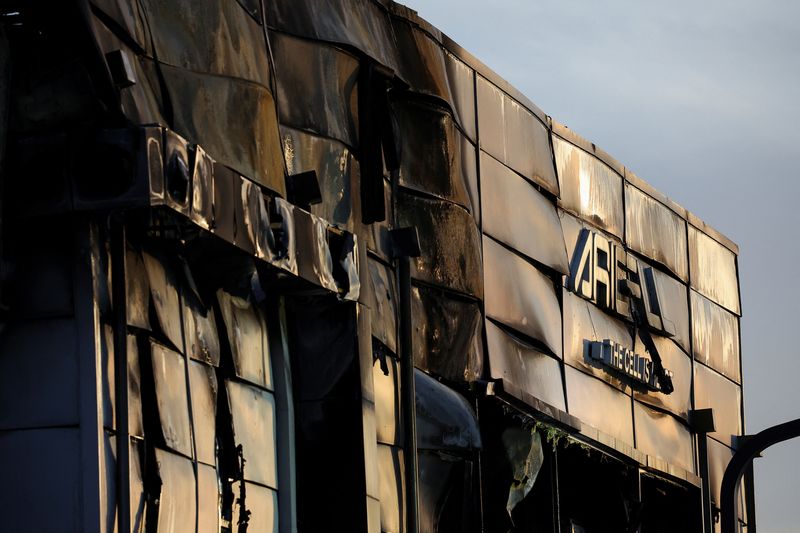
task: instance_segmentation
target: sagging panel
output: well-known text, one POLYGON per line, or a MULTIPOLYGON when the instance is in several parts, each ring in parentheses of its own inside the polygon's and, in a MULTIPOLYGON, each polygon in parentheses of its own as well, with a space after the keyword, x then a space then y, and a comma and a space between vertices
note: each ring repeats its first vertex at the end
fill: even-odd
POLYGON ((234 440, 241 449, 242 458, 244 458, 243 479, 278 489, 276 469, 277 456, 276 449, 275 401, 272 393, 247 384, 226 380, 225 385, 229 402, 229 407, 233 423, 234 440))
POLYGON ((490 321, 485 322, 487 341, 489 366, 491 379, 502 379, 503 389, 523 401, 528 394, 562 411, 566 411, 561 364, 557 360, 544 354, 508 333, 490 321))
POLYGON ((691 291, 692 321, 693 348, 695 359, 714 369, 735 382, 741 383, 739 332, 739 318, 694 291, 691 291))
POLYGON ((688 281, 688 270, 686 222, 677 214, 667 207, 630 184, 625 183, 625 241, 630 248, 663 265, 684 281, 688 281))
POLYGON ((189 361, 189 383, 190 387, 194 438, 196 450, 196 459, 207 465, 216 465, 216 428, 217 380, 213 367, 194 361, 189 361))
MULTIPOLYGON (((183 290, 181 295, 183 306, 183 329, 186 354, 192 359, 214 366, 219 366, 220 352, 218 330, 213 310, 205 305, 198 294, 191 290, 183 290)), ((188 285, 193 286, 193 282, 188 285)))
POLYGON ((708 434, 725 444, 732 444, 732 436, 742 435, 741 406, 741 387, 706 366, 695 363, 694 368, 694 393, 695 409, 713 408, 716 431, 708 434))
POLYGON ((196 529, 196 518, 197 504, 195 496, 196 484, 195 476, 191 460, 160 449, 155 449, 155 459, 157 463, 157 470, 161 485, 160 492, 157 497, 158 502, 156 510, 157 514, 157 530, 181 533, 194 533, 196 529))
POLYGON ((188 395, 186 379, 186 361, 184 356, 158 343, 151 341, 150 346, 150 351, 152 370, 161 435, 165 444, 171 449, 189 458, 193 458, 192 429, 189 414, 188 395))
POLYGON ((603 382, 566 365, 564 369, 569 413, 597 429, 628 444, 633 445, 633 425, 631 405, 631 398, 603 382))
POLYGON ((483 231, 497 240, 544 265, 565 275, 570 271, 560 223, 555 205, 541 194, 526 180, 482 151, 480 155, 481 177, 481 209, 483 216, 483 231))
POLYGON ((624 219, 622 177, 600 160, 557 136, 552 135, 553 147, 561 194, 559 205, 577 214, 587 221, 621 239, 623 235, 624 219))
POLYGON ((142 251, 142 255, 145 268, 147 272, 152 301, 154 305, 159 327, 173 346, 182 352, 184 348, 181 323, 176 317, 180 317, 181 307, 179 292, 179 281, 175 272, 170 263, 160 254, 150 253, 142 251))
MULTIPOLYGON (((687 286, 671 276, 660 271, 655 268, 651 268, 657 292, 659 312, 662 319, 671 323, 674 334, 671 338, 676 343, 687 353, 690 349, 689 306, 688 299, 688 290, 687 286)), ((638 261, 643 265, 648 266, 644 261, 638 261)))
POLYGON ((637 449, 649 455, 666 460, 669 465, 676 465, 689 472, 694 472, 693 438, 688 426, 670 415, 655 410, 635 401, 633 410, 637 449))
POLYGON ((415 226, 418 231, 422 255, 412 261, 411 275, 415 279, 444 287, 479 298, 483 297, 483 281, 481 277, 481 249, 479 233, 474 220, 466 210, 449 202, 432 200, 415 196, 401 191, 396 197, 398 227, 415 226))
POLYGON ((569 365, 587 372, 628 394, 632 392, 628 381, 620 376, 610 372, 591 356, 591 342, 601 342, 608 339, 630 350, 634 349, 634 341, 631 330, 626 323, 603 312, 598 308, 572 293, 565 290, 562 293, 564 312, 564 361, 569 365))
POLYGON ((737 272, 736 255, 730 250, 718 242, 694 227, 689 225, 689 253, 691 276, 691 286, 705 296, 736 314, 740 314, 740 305, 737 272))
POLYGON ((490 238, 484 236, 484 283, 486 288, 485 309, 488 316, 539 342, 556 356, 562 357, 561 312, 553 281, 521 257, 508 250, 490 238))
MULTIPOLYGON (((661 358, 664 368, 672 372, 672 381, 674 389, 669 395, 659 391, 648 391, 634 390, 634 399, 647 404, 664 409, 683 419, 688 421, 688 413, 691 406, 692 378, 693 374, 691 357, 668 338, 652 334, 652 339, 661 358)), ((635 353, 644 354, 648 353, 640 335, 637 335, 634 349, 635 353)))
POLYGON ((451 105, 452 99, 448 83, 445 59, 445 53, 442 47, 423 31, 415 27, 409 22, 399 17, 392 17, 391 22, 399 53, 399 75, 410 84, 412 90, 428 95, 435 96, 451 105))
POLYGON ((483 353, 481 333, 482 316, 477 302, 462 298, 443 290, 420 285, 412 287, 412 304, 413 348, 415 365, 433 374, 456 382, 465 381, 470 382, 480 378, 483 371, 483 353))
POLYGON ((474 71, 452 54, 446 51, 445 55, 448 83, 450 90, 455 114, 467 137, 474 143, 477 137, 476 124, 475 92, 474 71))
POLYGON ((480 136, 480 148, 502 163, 541 186, 554 195, 559 195, 559 185, 556 176, 551 153, 548 129, 534 114, 482 77, 478 76, 477 88, 478 117, 480 136))
POLYGON ((276 95, 281 124, 340 141, 350 147, 358 147, 358 83, 359 62, 357 58, 341 49, 322 43, 317 43, 271 31, 270 38, 278 82, 276 95))
POLYGON ((446 108, 418 99, 404 98, 395 100, 393 107, 394 114, 400 133, 401 152, 399 182, 403 186, 430 194, 460 205, 472 212, 472 204, 469 192, 469 183, 478 181, 475 172, 475 147, 465 140, 456 126, 452 116, 446 108))
POLYGON ((265 319, 260 309, 246 297, 238 297, 222 289, 217 292, 217 297, 227 332, 227 336, 237 377, 269 390, 273 390, 273 378, 270 357, 267 328, 265 319))
POLYGON ((456 452, 466 452, 481 449, 481 438, 476 416, 472 407, 463 396, 416 368, 415 375, 417 432, 417 450, 434 450, 456 452))

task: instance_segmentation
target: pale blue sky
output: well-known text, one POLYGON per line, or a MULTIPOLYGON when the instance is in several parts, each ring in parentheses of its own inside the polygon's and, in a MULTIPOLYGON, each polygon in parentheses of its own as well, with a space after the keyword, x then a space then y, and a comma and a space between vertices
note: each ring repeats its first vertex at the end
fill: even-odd
MULTIPOLYGON (((800 208, 800 2, 789 0, 633 1, 541 0, 405 0, 408 5, 504 77, 550 115, 600 146, 657 188, 692 211, 740 245, 740 279, 743 306, 742 335, 747 428, 750 433, 800 415, 800 355, 796 347, 800 344, 800 208)), ((795 533, 800 531, 800 441, 770 449, 756 464, 758 526, 761 533, 795 533)))

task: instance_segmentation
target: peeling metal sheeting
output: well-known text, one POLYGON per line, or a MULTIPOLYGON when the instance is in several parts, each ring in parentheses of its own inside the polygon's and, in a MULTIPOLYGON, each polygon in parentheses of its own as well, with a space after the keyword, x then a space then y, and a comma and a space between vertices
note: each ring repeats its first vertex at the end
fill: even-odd
POLYGON ((736 255, 732 251, 701 231, 690 225, 689 230, 689 253, 691 277, 691 286, 710 299, 736 314, 741 315, 737 271, 736 255))
POLYGON ((226 330, 235 372, 237 377, 270 390, 274 389, 266 321, 260 309, 248 299, 236 296, 221 289, 216 293, 226 330))
POLYGON ((400 133, 401 153, 399 183, 405 187, 426 193, 458 204, 472 212, 471 197, 469 193, 470 183, 477 183, 475 164, 475 149, 457 128, 450 113, 446 108, 423 100, 405 97, 395 100, 392 107, 400 133))
POLYGON ((697 362, 694 366, 694 393, 695 409, 713 408, 716 431, 708 434, 723 443, 732 445, 732 436, 742 435, 741 402, 742 393, 741 387, 713 370, 697 362))
POLYGON ((196 485, 194 469, 191 460, 160 449, 155 449, 158 476, 161 482, 160 493, 157 497, 158 503, 157 531, 167 531, 179 533, 192 533, 196 531, 196 522, 197 502, 195 496, 196 485))
POLYGON ((633 446, 633 424, 631 402, 631 397, 620 392, 616 389, 602 381, 565 365, 565 380, 569 413, 582 421, 612 437, 616 438, 629 445, 633 446))
POLYGON ((218 331, 213 310, 205 306, 198 294, 191 290, 184 290, 182 299, 183 307, 183 327, 186 353, 193 359, 215 366, 219 366, 220 354, 218 331))
POLYGON ((524 402, 529 395, 562 411, 566 411, 561 365, 558 360, 543 353, 505 331, 490 321, 485 322, 488 353, 490 379, 502 379, 503 390, 524 402))
POLYGON ((416 368, 415 373, 417 431, 417 448, 421 450, 462 451, 479 450, 481 446, 481 438, 475 411, 463 396, 416 368))
POLYGON ((694 358, 719 372, 728 378, 741 384, 739 334, 739 318, 711 301, 691 290, 692 324, 694 358))
POLYGON ((549 278, 520 256, 510 251, 490 238, 484 236, 484 284, 486 288, 485 309, 487 316, 542 344, 545 348, 558 357, 562 356, 561 312, 553 280, 549 278))
POLYGON ((688 273, 686 221, 669 208, 627 182, 625 188, 625 241, 631 249, 663 265, 683 281, 688 281, 688 273))
MULTIPOLYGON (((688 291, 687 286, 671 276, 655 268, 650 267, 658 297, 658 310, 662 319, 671 323, 674 327, 674 335, 670 338, 686 352, 690 351, 690 337, 688 291)), ((642 260, 636 260, 641 266, 650 266, 642 260)))
POLYGON ((358 146, 358 83, 359 61, 356 56, 339 48, 319 42, 314 42, 271 31, 270 37, 277 75, 277 100, 281 124, 339 141, 352 148, 358 146))
POLYGON ((423 286, 413 286, 412 291, 412 305, 413 345, 415 365, 435 375, 458 382, 464 381, 470 382, 480 378, 483 372, 483 354, 481 330, 482 316, 477 302, 465 299, 439 289, 423 286))
POLYGON ((289 176, 314 171, 318 180, 323 202, 311 206, 311 213, 322 218, 336 226, 353 232, 358 218, 357 208, 359 204, 353 195, 354 174, 358 176, 358 165, 349 147, 341 142, 325 138, 282 125, 281 134, 285 159, 289 176))
POLYGON ((559 193, 559 184, 557 180, 551 153, 548 129, 536 115, 481 76, 477 77, 477 101, 480 138, 480 148, 505 165, 539 185, 556 197, 559 193))
POLYGON ((404 453, 401 448, 378 443, 377 452, 377 458, 380 504, 380 531, 393 533, 406 531, 405 524, 406 512, 404 506, 405 502, 404 453))
POLYGON ((693 437, 687 425, 670 415, 652 409, 638 402, 634 402, 634 424, 636 435, 636 445, 637 449, 651 456, 659 458, 665 461, 670 465, 674 465, 694 474, 693 437))
MULTIPOLYGON (((693 374, 691 357, 668 338, 656 335, 651 336, 664 367, 672 373, 673 392, 668 394, 658 391, 643 391, 634 389, 634 398, 643 403, 666 410, 683 419, 688 421, 688 413, 691 408, 691 398, 693 374)), ((633 352, 644 355, 648 353, 641 337, 637 335, 633 352)))
POLYGON ((483 230, 486 234, 544 265, 563 274, 569 274, 569 264, 564 243, 561 226, 555 205, 526 180, 481 150, 480 156, 481 192, 481 210, 483 214, 483 230))
POLYGON ((307 38, 350 46, 361 51, 386 66, 398 70, 395 60, 397 53, 388 14, 378 3, 368 0, 348 0, 320 3, 315 0, 299 0, 291 2, 269 2, 266 7, 267 11, 266 19, 271 27, 289 33, 307 38))
POLYGON ((589 373, 629 395, 631 390, 628 380, 609 372, 591 357, 591 342, 601 342, 608 339, 630 350, 634 349, 634 341, 631 329, 626 323, 603 312, 598 308, 576 295, 566 290, 562 292, 564 313, 564 359, 567 364, 589 373))
POLYGON ((512 467, 512 474, 513 480, 509 492, 506 507, 509 517, 513 520, 512 511, 530 492, 543 465, 544 457, 540 436, 537 430, 528 430, 518 427, 509 427, 503 433, 501 437, 508 460, 512 467))
POLYGON ((0 335, 0 430, 16 429, 49 426, 76 425, 79 420, 79 347, 75 321, 68 319, 45 319, 6 323, 0 335))
POLYGON ((422 255, 412 261, 411 275, 415 279, 454 290, 478 298, 483 297, 483 281, 481 277, 481 250, 480 237, 474 220, 466 210, 449 202, 432 200, 415 196, 405 192, 397 194, 397 218, 399 227, 415 226, 418 230, 422 255))
POLYGON ((369 293, 372 299, 369 303, 370 309, 372 335, 377 339, 393 353, 398 354, 397 339, 397 298, 394 272, 382 262, 369 258, 368 265, 372 289, 369 293))
POLYGON ((333 261, 328 241, 327 222, 299 209, 294 211, 294 217, 296 248, 300 251, 298 259, 298 273, 302 278, 313 281, 315 285, 328 289, 335 294, 338 290, 333 271, 333 261))
POLYGON ((403 428, 401 418, 399 370, 398 362, 393 357, 386 357, 386 367, 389 374, 385 374, 381 367, 381 363, 377 362, 372 367, 372 378, 374 382, 375 420, 377 442, 389 445, 403 446, 403 428))
POLYGON ((163 441, 171 449, 191 459, 193 455, 192 429, 189 413, 188 395, 186 377, 186 360, 182 355, 160 344, 150 341, 150 352, 157 407, 163 441))
POLYGON ((579 215, 596 226, 622 239, 624 226, 623 189, 623 178, 610 167, 592 155, 556 136, 552 135, 553 147, 560 187, 560 196, 559 205, 579 215))
POLYGON ((208 465, 216 465, 216 428, 217 380, 213 367, 194 361, 189 361, 189 385, 190 385, 194 440, 197 460, 208 465))
POLYGON ((244 462, 243 475, 245 480, 251 481, 277 489, 276 461, 277 463, 276 445, 275 402, 273 395, 269 392, 247 384, 226 380, 225 383, 233 425, 234 440, 240 448, 244 462))

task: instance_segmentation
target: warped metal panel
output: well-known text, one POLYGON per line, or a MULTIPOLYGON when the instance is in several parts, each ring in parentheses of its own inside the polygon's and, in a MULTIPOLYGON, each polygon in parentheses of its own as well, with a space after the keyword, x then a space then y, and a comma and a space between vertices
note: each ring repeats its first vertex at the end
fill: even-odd
POLYGON ((413 91, 436 97, 452 105, 452 98, 448 83, 444 49, 426 33, 413 25, 408 21, 399 17, 391 17, 392 29, 397 43, 399 64, 399 74, 410 86, 413 91))
POLYGON ((477 84, 477 101, 480 138, 480 147, 499 161, 542 187, 554 195, 559 194, 559 184, 556 177, 550 146, 548 129, 537 117, 490 82, 479 76, 477 84))
POLYGON ((736 314, 740 314, 740 305, 737 272, 736 255, 729 249, 707 235, 690 225, 689 230, 689 253, 691 277, 691 286, 710 299, 736 314))
POLYGON ((381 367, 382 362, 376 362, 373 366, 373 373, 375 396, 376 437, 379 443, 402 446, 403 441, 403 429, 401 423, 399 369, 397 361, 391 357, 386 357, 386 367, 389 373, 385 375, 381 367))
POLYGON ((267 328, 265 319, 258 307, 247 299, 239 297, 220 289, 217 293, 217 297, 226 329, 234 365, 234 369, 237 376, 249 382, 271 390, 273 389, 273 380, 269 349, 267 328))
POLYGON ((742 433, 741 409, 741 387, 706 366, 696 363, 694 367, 695 399, 695 409, 711 408, 713 409, 716 432, 708 434, 712 437, 728 445, 732 444, 732 437, 742 433))
POLYGON ((80 435, 78 429, 58 428, 0 432, 0 457, 6 458, 3 462, 3 481, 0 485, 0 511, 3 517, 3 529, 9 531, 30 532, 53 531, 73 532, 77 533, 84 530, 82 526, 82 510, 78 496, 81 492, 80 450, 80 435))
POLYGON ((194 361, 189 361, 189 383, 190 387, 194 437, 198 461, 210 465, 215 465, 216 453, 216 417, 217 381, 213 367, 194 361))
POLYGON ((170 263, 163 257, 143 251, 142 255, 149 282, 150 291, 159 326, 173 346, 180 351, 184 350, 181 322, 174 319, 180 316, 179 282, 176 274, 170 263))
POLYGON ((693 347, 695 359, 716 370, 737 383, 741 383, 739 333, 739 318, 696 292, 691 291, 693 347))
POLYGON ((376 467, 377 461, 376 420, 375 405, 362 397, 361 404, 361 414, 362 448, 363 452, 362 459, 364 467, 365 492, 368 497, 379 498, 378 475, 376 467))
POLYGON ((678 214, 632 185, 625 183, 625 241, 630 248, 663 265, 683 281, 688 281, 688 256, 686 222, 678 214))
POLYGON ((202 532, 206 531, 211 532, 215 532, 219 531, 220 523, 220 500, 218 487, 219 483, 218 477, 216 469, 212 466, 201 463, 197 465, 198 516, 197 521, 197 531, 202 532))
POLYGON ((504 390, 524 401, 526 393, 562 411, 566 411, 566 407, 561 366, 559 362, 505 332, 490 321, 485 321, 490 375, 491 379, 502 379, 504 390))
POLYGON ((395 58, 398 56, 388 15, 377 3, 370 0, 347 0, 320 3, 315 0, 298 0, 290 2, 267 2, 267 20, 270 26, 283 31, 308 38, 348 45, 358 49, 383 64, 398 71, 395 58))
MULTIPOLYGON (((661 317, 674 325, 674 335, 672 339, 687 353, 690 349, 690 339, 688 289, 686 285, 671 276, 653 268, 652 269, 658 296, 658 304, 661 317)), ((646 265, 645 261, 639 261, 646 265)))
POLYGON ((397 354, 397 310, 396 306, 397 298, 394 272, 382 262, 369 258, 368 263, 369 272, 372 284, 372 293, 374 300, 370 303, 371 323, 372 335, 377 339, 393 353, 397 354))
POLYGON ((322 202, 311 206, 311 212, 338 227, 353 231, 358 213, 356 212, 359 204, 353 195, 353 174, 358 172, 358 167, 349 148, 343 143, 287 127, 280 127, 285 159, 289 176, 311 171, 316 172, 322 198, 322 202))
MULTIPOLYGON (((132 436, 144 437, 143 417, 141 391, 141 374, 137 338, 129 333, 127 337, 128 381, 128 434, 132 436)), ((103 420, 104 426, 110 429, 116 429, 117 405, 115 379, 115 370, 116 358, 114 352, 113 329, 107 325, 104 329, 105 334, 101 340, 101 350, 104 361, 103 365, 104 371, 102 378, 103 412, 103 420)))
POLYGON ((149 50, 150 44, 145 32, 145 22, 143 19, 143 13, 138 9, 138 5, 129 2, 118 0, 92 0, 92 4, 96 6, 105 14, 115 22, 140 48, 149 50))
POLYGON ((624 219, 622 177, 597 158, 554 135, 552 136, 553 146, 560 187, 560 205, 577 214, 590 223, 611 233, 619 238, 623 237, 624 219))
POLYGON ((127 325, 146 330, 150 328, 149 319, 150 291, 148 280, 148 274, 141 253, 128 245, 126 249, 126 309, 127 325))
POLYGON ((610 372, 597 361, 591 357, 591 342, 601 342, 608 339, 632 351, 634 342, 631 330, 626 323, 603 312, 595 306, 570 292, 562 291, 564 314, 564 359, 567 364, 591 374, 627 394, 632 393, 628 381, 610 372))
POLYGON ((358 80, 359 62, 357 58, 341 49, 326 44, 307 41, 272 31, 270 37, 277 75, 277 89, 276 94, 281 124, 315 133, 341 142, 351 147, 358 147, 358 80))
POLYGON ((555 205, 541 194, 527 181, 482 151, 480 155, 482 228, 485 233, 544 265, 564 274, 568 274, 569 268, 561 227, 555 205))
POLYGON ((158 343, 151 341, 151 359, 157 406, 161 430, 165 444, 171 449, 189 458, 193 457, 192 432, 189 414, 188 394, 186 380, 186 362, 184 356, 158 343))
POLYGON ((541 343, 552 353, 562 357, 561 311, 555 289, 554 282, 521 257, 508 250, 490 238, 484 237, 484 257, 485 311, 488 316, 541 343))
MULTIPOLYGON (((640 402, 664 409, 683 419, 688 421, 688 413, 691 408, 691 398, 693 374, 691 357, 667 337, 651 335, 665 368, 673 373, 672 380, 674 388, 673 392, 665 395, 663 392, 634 390, 634 398, 640 402)), ((646 348, 638 334, 634 351, 639 354, 647 353, 646 348)))
POLYGON ((483 372, 483 354, 481 330, 482 316, 477 302, 461 298, 442 290, 421 286, 413 286, 412 291, 413 348, 415 365, 430 373, 450 380, 472 382, 481 377, 483 372))
MULTIPOLYGON (((712 503, 718 506, 721 504, 720 495, 722 480, 725 471, 734 453, 732 449, 712 439, 708 439, 709 482, 712 503)), ((737 506, 739 518, 744 519, 746 507, 744 503, 742 487, 742 483, 740 483, 737 506)))
POLYGON ((244 509, 239 501, 235 502, 234 523, 246 523, 248 531, 271 533, 278 533, 279 525, 278 494, 275 490, 248 482, 244 482, 244 509))
POLYGON ((398 447, 378 444, 378 466, 380 501, 380 513, 381 531, 388 533, 400 533, 405 531, 405 520, 406 514, 404 504, 405 487, 403 450, 398 447))
POLYGON ((233 381, 225 381, 228 396, 229 406, 233 422, 234 440, 242 449, 242 455, 245 461, 244 472, 244 479, 262 484, 277 489, 276 463, 277 459, 276 448, 275 400, 270 392, 245 384, 233 381))
POLYGON ((672 416, 655 410, 635 401, 633 407, 637 449, 649 455, 666 460, 669 464, 678 466, 689 472, 694 472, 693 437, 688 427, 672 416))
POLYGON ((454 110, 459 123, 464 130, 467 136, 472 142, 476 142, 477 135, 476 124, 475 90, 474 71, 464 63, 448 52, 445 52, 445 57, 448 80, 452 98, 454 110))
POLYGON ((458 204, 472 211, 468 185, 469 181, 476 181, 476 177, 466 174, 474 169, 475 150, 470 143, 462 141, 463 135, 456 126, 452 116, 446 108, 418 99, 407 98, 393 102, 394 116, 400 132, 401 153, 399 183, 406 187, 433 195, 458 204), (473 162, 473 166, 464 165, 462 161, 471 158, 473 162))
POLYGON ((633 445, 633 426, 631 402, 631 398, 599 380, 570 367, 565 365, 564 369, 569 413, 589 425, 628 444, 633 445))
POLYGON ((415 368, 417 435, 417 448, 421 450, 464 451, 477 450, 481 448, 481 437, 477 419, 474 410, 464 397, 452 389, 421 371, 415 368))
POLYGON ((199 296, 191 290, 183 290, 182 294, 183 312, 183 328, 186 353, 193 359, 215 366, 219 366, 220 354, 218 331, 213 310, 202 303, 199 296))
POLYGON ((195 498, 196 482, 192 462, 188 459, 160 449, 155 449, 155 455, 159 477, 161 481, 161 489, 158 498, 158 511, 157 530, 179 533, 195 533, 197 503, 195 498))
POLYGON ((397 195, 397 215, 399 227, 417 226, 422 254, 413 260, 411 272, 413 278, 429 283, 452 289, 479 298, 483 297, 483 285, 481 277, 481 247, 479 233, 474 220, 467 211, 456 205, 447 202, 418 197, 402 192, 397 195))

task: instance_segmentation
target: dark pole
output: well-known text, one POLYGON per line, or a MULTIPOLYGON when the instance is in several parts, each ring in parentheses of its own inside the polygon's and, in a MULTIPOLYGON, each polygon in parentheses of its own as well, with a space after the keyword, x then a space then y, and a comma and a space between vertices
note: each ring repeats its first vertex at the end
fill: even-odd
POLYGON ((417 533, 419 529, 418 498, 418 468, 416 426, 415 373, 412 331, 410 258, 420 256, 419 242, 416 228, 411 228, 402 228, 392 231, 392 241, 398 268, 399 302, 399 332, 401 364, 401 378, 400 382, 401 394, 402 419, 404 427, 404 445, 406 492, 406 508, 407 532, 417 533))
POLYGON ((736 533, 737 510, 736 501, 736 489, 744 472, 752 464, 752 460, 767 448, 773 445, 793 438, 800 437, 800 418, 768 428, 754 435, 747 437, 739 448, 734 454, 724 474, 721 489, 721 533, 736 533))

